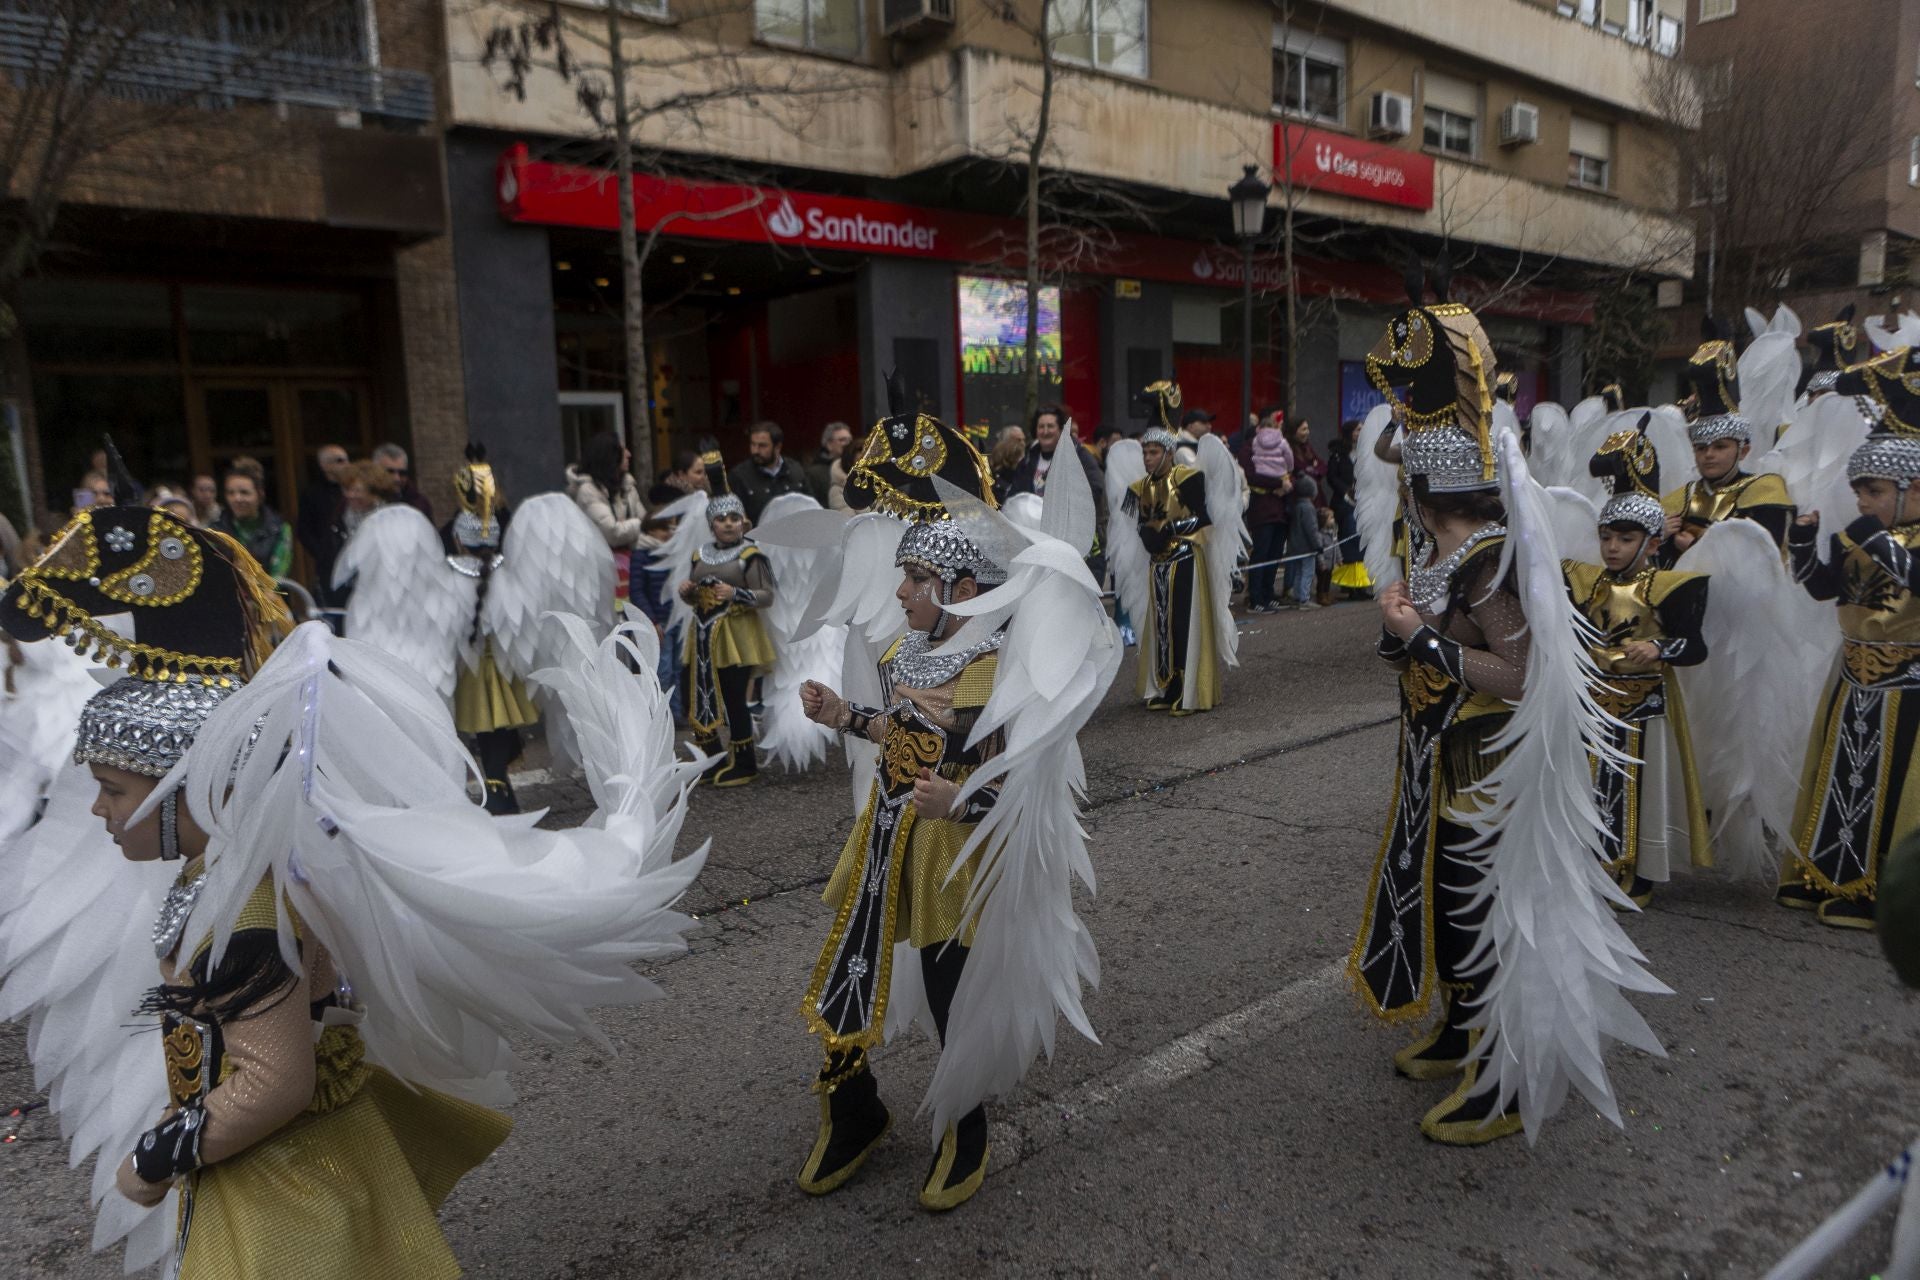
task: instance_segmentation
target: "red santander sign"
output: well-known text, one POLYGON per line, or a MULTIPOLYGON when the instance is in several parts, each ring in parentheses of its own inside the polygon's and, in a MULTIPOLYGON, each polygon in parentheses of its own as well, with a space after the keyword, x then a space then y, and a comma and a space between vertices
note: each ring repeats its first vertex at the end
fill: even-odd
POLYGON ((1304 189, 1419 210, 1431 209, 1434 201, 1434 160, 1425 154, 1301 125, 1281 122, 1274 124, 1274 170, 1304 189))

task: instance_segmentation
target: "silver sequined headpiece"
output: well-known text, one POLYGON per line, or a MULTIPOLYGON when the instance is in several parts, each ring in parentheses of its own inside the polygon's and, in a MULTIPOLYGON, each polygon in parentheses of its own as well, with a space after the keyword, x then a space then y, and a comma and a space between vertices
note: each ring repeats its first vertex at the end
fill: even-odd
POLYGON ((949 520, 911 524, 898 543, 895 566, 918 565, 933 573, 949 585, 962 576, 970 576, 983 586, 999 585, 1007 581, 1006 571, 989 560, 979 547, 949 520))
POLYGON ((1601 508, 1597 522, 1602 528, 1618 523, 1632 523, 1644 529, 1650 537, 1660 538, 1664 533, 1666 516, 1662 504, 1644 493, 1628 492, 1611 497, 1601 508))
POLYGON ((725 493, 711 499, 706 508, 706 519, 710 522, 727 515, 735 515, 745 518, 746 512, 743 501, 739 496, 731 493, 725 493))
POLYGON ((1883 479, 1904 487, 1920 477, 1920 437, 1876 432, 1854 451, 1847 463, 1848 480, 1883 479))
POLYGON ((238 687, 192 681, 150 681, 127 676, 94 694, 83 707, 73 759, 76 764, 98 764, 154 778, 164 777, 181 759, 206 720, 238 687))
POLYGON ((1810 397, 1833 391, 1836 382, 1839 376, 1839 370, 1825 370, 1814 374, 1810 377, 1804 392, 1810 397))
POLYGON ((501 530, 499 520, 490 516, 483 522, 482 518, 470 511, 462 510, 454 518, 452 524, 452 539, 462 547, 479 548, 496 546, 500 540, 501 530))
POLYGON ((1403 443, 1403 464, 1408 474, 1425 478, 1428 492, 1461 492, 1497 488, 1502 464, 1495 454, 1495 476, 1491 479, 1485 478, 1483 457, 1478 440, 1464 428, 1451 424, 1408 432, 1403 443))
POLYGON ((1702 445, 1723 439, 1732 438, 1747 444, 1751 439, 1751 422, 1742 415, 1730 413, 1703 416, 1695 419, 1688 427, 1689 439, 1693 445, 1702 445))
POLYGON ((1179 444, 1179 440, 1175 434, 1163 427, 1153 425, 1141 434, 1140 441, 1143 446, 1147 444, 1157 444, 1169 450, 1175 449, 1179 444))

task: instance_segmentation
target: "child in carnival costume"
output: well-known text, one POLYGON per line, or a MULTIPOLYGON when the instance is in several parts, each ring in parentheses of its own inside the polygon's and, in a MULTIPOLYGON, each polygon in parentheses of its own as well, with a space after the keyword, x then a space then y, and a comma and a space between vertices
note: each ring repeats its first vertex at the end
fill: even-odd
POLYGON ((1148 709, 1182 716, 1212 709, 1220 702, 1222 669, 1237 665, 1238 632, 1230 608, 1233 573, 1249 540, 1241 508, 1241 468, 1218 437, 1208 432, 1192 446, 1183 445, 1171 422, 1170 411, 1181 403, 1177 385, 1158 381, 1140 393, 1154 417, 1138 441, 1115 442, 1106 455, 1109 561, 1121 604, 1141 634, 1136 691, 1148 709), (1195 460, 1190 466, 1177 457, 1190 446, 1195 460))
POLYGON ((702 455, 712 494, 691 494, 664 509, 662 515, 680 520, 675 535, 659 552, 654 562, 667 569, 672 592, 672 624, 683 629, 684 705, 699 751, 718 756, 722 726, 726 731, 725 756, 706 777, 716 787, 746 786, 759 774, 754 722, 748 694, 754 678, 774 670, 777 651, 766 621, 777 591, 772 561, 748 534, 750 525, 742 499, 731 493, 720 453, 702 455))
POLYGON ((274 648, 290 624, 271 584, 237 543, 153 509, 108 506, 81 512, 0 598, 0 624, 22 641, 53 634, 130 672, 86 703, 70 768, 55 780, 45 815, 0 849, 0 870, 14 890, 0 915, 0 1016, 28 1022, 35 1065, 78 1161, 96 1154, 97 1248, 125 1239, 129 1271, 171 1257, 169 1274, 187 1280, 330 1280, 345 1276, 454 1277, 460 1272, 434 1217, 442 1198, 505 1138, 509 1031, 559 1040, 598 1034, 586 1009, 658 994, 628 964, 678 951, 688 921, 667 910, 704 859, 671 860, 690 765, 674 766, 665 710, 625 673, 623 636, 594 649, 583 623, 562 624, 564 661, 547 675, 583 732, 600 815, 580 832, 542 832, 492 816, 467 798, 472 767, 439 695, 403 659, 307 623, 274 648), (131 638, 100 618, 130 614, 131 638))
POLYGON ((1898 349, 1837 373, 1833 388, 1841 397, 1866 397, 1877 420, 1870 436, 1853 451, 1846 468, 1860 514, 1840 532, 1830 533, 1827 559, 1820 558, 1820 511, 1810 511, 1794 523, 1789 542, 1792 574, 1814 599, 1836 603, 1842 651, 1813 726, 1791 835, 1794 845, 1776 899, 1783 906, 1815 910, 1822 924, 1868 930, 1874 925, 1879 871, 1889 849, 1920 822, 1920 567, 1920 498, 1913 493, 1920 474, 1920 376, 1907 372, 1908 350, 1898 349))
MULTIPOLYGON (((869 1059, 870 1050, 917 1020, 940 1040, 942 1050, 923 1110, 930 1115, 934 1152, 918 1201, 932 1211, 953 1209, 980 1189, 988 1162, 986 1099, 1012 1090, 1042 1048, 1050 1054, 1058 1016, 1092 1038, 1078 991, 1099 976, 1092 942, 1072 910, 1071 879, 1093 882, 1075 802, 1085 782, 1076 736, 1110 683, 1122 650, 1084 561, 1094 533, 1093 498, 1080 468, 1067 467, 1049 486, 1039 527, 1017 525, 993 509, 989 476, 964 438, 926 414, 902 415, 901 451, 891 449, 893 417, 883 421, 862 465, 865 494, 907 520, 895 547, 895 601, 906 630, 886 647, 878 666, 879 700, 863 706, 816 682, 801 694, 810 718, 878 749, 865 802, 824 895, 837 911, 808 986, 802 1012, 824 1044, 818 1133, 798 1180, 811 1195, 834 1192, 856 1173, 892 1124, 869 1059)), ((832 598, 851 564, 828 565, 820 598, 832 598)))
MULTIPOLYGON (((1705 340, 1692 355, 1683 373, 1692 387, 1688 432, 1699 476, 1663 496, 1663 506, 1667 519, 1662 557, 1669 567, 1713 524, 1736 517, 1758 522, 1783 552, 1788 529, 1794 518, 1794 506, 1786 485, 1777 474, 1746 472, 1741 465, 1751 452, 1755 425, 1741 409, 1744 382, 1764 382, 1770 387, 1785 378, 1785 408, 1762 410, 1768 418, 1791 412, 1793 381, 1800 369, 1790 337, 1776 333, 1737 359, 1732 342, 1708 319, 1705 340), (1779 359, 1773 348, 1783 342, 1785 356, 1779 359)), ((1749 399, 1771 405, 1780 398, 1775 394, 1755 395, 1756 387, 1746 387, 1749 399)), ((1765 447, 1771 447, 1778 422, 1765 423, 1765 447)))
POLYGON ((1650 902, 1654 883, 1669 879, 1669 845, 1678 839, 1694 866, 1711 866, 1709 834, 1685 700, 1671 670, 1701 664, 1709 653, 1701 631, 1708 606, 1708 576, 1656 568, 1656 557, 1665 530, 1656 453, 1643 428, 1652 415, 1644 413, 1637 427, 1610 435, 1592 461, 1592 471, 1606 480, 1612 494, 1597 514, 1599 564, 1572 558, 1563 564, 1569 593, 1599 642, 1590 653, 1600 673, 1594 696, 1611 719, 1613 755, 1594 759, 1595 801, 1605 825, 1602 863, 1637 906, 1650 902))
POLYGON ((1661 1048, 1622 990, 1660 991, 1607 905, 1625 901, 1601 867, 1604 828, 1593 803, 1589 759, 1612 759, 1611 724, 1588 692, 1595 676, 1587 627, 1573 610, 1565 588, 1551 499, 1528 475, 1517 432, 1495 424, 1493 350, 1475 316, 1460 304, 1421 305, 1417 278, 1409 278, 1415 305, 1395 316, 1367 360, 1374 385, 1403 405, 1377 421, 1404 420, 1404 444, 1379 456, 1403 461, 1402 481, 1364 476, 1363 537, 1383 579, 1380 655, 1400 672, 1401 722, 1393 805, 1347 969, 1366 1007, 1389 1023, 1420 1017, 1444 1002, 1435 1028, 1393 1057, 1398 1072, 1419 1081, 1459 1076, 1459 1086, 1421 1120, 1422 1133, 1434 1141, 1467 1146, 1538 1128, 1577 1086, 1601 1113, 1620 1123, 1616 1101, 1593 1047, 1615 1037, 1657 1054, 1661 1048), (1406 560, 1395 555, 1395 488, 1405 495, 1406 560))

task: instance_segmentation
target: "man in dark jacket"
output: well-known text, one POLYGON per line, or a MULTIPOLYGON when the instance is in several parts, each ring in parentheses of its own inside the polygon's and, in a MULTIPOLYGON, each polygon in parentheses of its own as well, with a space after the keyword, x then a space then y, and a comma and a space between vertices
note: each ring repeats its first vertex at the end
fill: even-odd
POLYGON ((316 460, 321 477, 308 483, 300 494, 295 525, 295 537, 308 557, 313 570, 315 601, 325 608, 337 603, 346 593, 334 593, 331 583, 333 564, 340 548, 336 530, 336 521, 342 501, 342 489, 338 478, 349 462, 347 451, 337 444, 326 444, 317 449, 316 460))
POLYGON ((1102 541, 1108 521, 1103 468, 1098 458, 1076 439, 1071 417, 1061 405, 1045 405, 1035 413, 1030 433, 1033 440, 1020 464, 1007 475, 1007 495, 1029 493, 1044 496, 1047 478, 1061 449, 1068 449, 1081 465, 1093 495, 1096 517, 1094 542, 1087 562, 1097 581, 1104 581, 1105 562, 1102 541))
POLYGON ((753 425, 749 433, 750 458, 738 464, 727 475, 733 493, 741 498, 750 522, 757 524, 767 504, 775 497, 788 493, 812 493, 806 471, 797 462, 782 455, 783 433, 778 425, 768 420, 753 425))

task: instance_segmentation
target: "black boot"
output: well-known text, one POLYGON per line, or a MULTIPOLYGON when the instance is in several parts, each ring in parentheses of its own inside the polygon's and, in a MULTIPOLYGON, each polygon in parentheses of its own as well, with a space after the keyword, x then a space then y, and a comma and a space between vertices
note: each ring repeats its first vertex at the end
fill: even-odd
POLYGON ((507 728, 486 731, 476 735, 477 756, 482 769, 485 793, 484 807, 490 814, 499 815, 519 814, 521 810, 509 779, 510 766, 522 753, 522 740, 518 729, 507 728))
POLYGON ((1876 901, 1871 895, 1857 898, 1831 897, 1820 904, 1817 910, 1817 918, 1820 923, 1831 927, 1864 930, 1873 930, 1876 926, 1876 901))
POLYGON ((876 1082, 862 1049, 830 1053, 813 1088, 820 1096, 820 1125, 815 1144, 797 1180, 801 1190, 813 1195, 825 1195, 845 1184, 856 1173, 891 1126, 891 1115, 879 1098, 876 1082))
POLYGON ((1463 1071, 1463 1060, 1472 1047, 1471 1031, 1464 1025, 1472 1012, 1458 995, 1448 991, 1444 996, 1446 1007, 1442 1017, 1426 1035, 1396 1053, 1393 1059, 1395 1071, 1412 1080, 1438 1080, 1463 1071))
POLYGON ((1515 1103, 1503 1110, 1498 1105, 1496 1089, 1473 1096, 1483 1063, 1476 1062, 1467 1067, 1461 1083, 1449 1097, 1427 1113, 1421 1122, 1421 1131, 1430 1140, 1449 1145, 1481 1145, 1522 1131, 1522 1121, 1515 1103))
POLYGON ((751 782, 757 774, 757 757, 752 738, 734 739, 729 742, 726 762, 711 775, 711 784, 718 788, 743 786, 751 782))
POLYGON ((702 755, 717 757, 703 769, 699 779, 700 783, 710 783, 726 762, 725 754, 717 738, 697 735, 690 741, 694 749, 702 755))
MULTIPOLYGON (((957 1207, 978 1191, 983 1181, 989 1155, 987 1115, 983 1103, 946 1128, 918 1197, 921 1206, 940 1213, 957 1207)), ((930 1009, 944 1048, 949 1015, 969 949, 954 941, 920 949, 923 980, 930 1009)))

